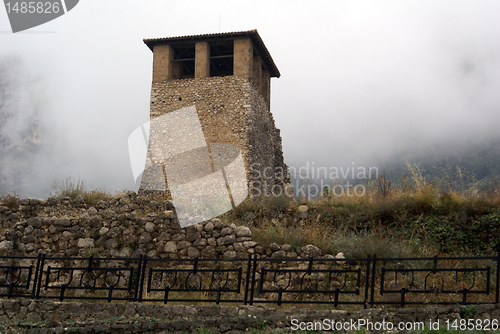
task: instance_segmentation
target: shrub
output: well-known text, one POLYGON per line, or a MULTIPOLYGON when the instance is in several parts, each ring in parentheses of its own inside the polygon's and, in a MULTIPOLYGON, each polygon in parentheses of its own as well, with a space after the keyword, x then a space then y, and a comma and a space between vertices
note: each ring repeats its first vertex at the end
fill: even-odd
POLYGON ((84 195, 86 191, 85 181, 80 180, 76 181, 69 177, 59 186, 54 182, 53 188, 55 192, 53 196, 60 197, 69 197, 74 200, 78 195, 84 195))
POLYGON ((54 196, 62 198, 63 197, 68 197, 74 199, 78 196, 82 196, 88 204, 93 205, 102 200, 107 200, 111 198, 109 194, 103 191, 100 191, 96 189, 89 191, 86 190, 86 185, 85 181, 81 180, 75 180, 70 177, 69 176, 59 187, 55 182, 53 186, 55 191, 54 196))
POLYGON ((15 208, 15 209, 19 208, 20 200, 19 195, 15 193, 11 194, 13 195, 9 194, 1 196, 0 197, 0 204, 9 208, 15 208))
POLYGON ((90 205, 94 205, 98 202, 102 200, 108 200, 111 196, 108 194, 102 191, 98 191, 97 189, 92 190, 92 191, 83 193, 83 196, 86 202, 90 205))

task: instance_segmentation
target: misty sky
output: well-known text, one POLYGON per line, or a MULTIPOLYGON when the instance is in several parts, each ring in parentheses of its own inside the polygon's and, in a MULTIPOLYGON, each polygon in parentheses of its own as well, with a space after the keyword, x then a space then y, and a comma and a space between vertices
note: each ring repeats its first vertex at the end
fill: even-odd
POLYGON ((18 124, 25 123, 36 109, 41 127, 41 141, 45 140, 44 155, 35 163, 39 176, 32 188, 21 196, 47 197, 51 186, 69 177, 86 180, 87 188, 113 191, 127 189, 137 190, 128 158, 127 137, 134 129, 148 120, 153 54, 141 40, 149 38, 211 33, 234 31, 257 29, 282 74, 281 78, 271 80, 271 110, 282 135, 285 163, 298 167, 314 161, 316 166, 376 166, 392 155, 433 146, 437 143, 465 143, 497 135, 500 115, 500 2, 496 1, 264 1, 178 1, 82 0, 75 8, 62 17, 24 32, 12 34, 5 9, 0 8, 0 62, 7 64, 16 58, 19 76, 14 86, 21 96, 37 96, 28 100, 37 105, 27 108, 23 102, 17 110, 18 124))

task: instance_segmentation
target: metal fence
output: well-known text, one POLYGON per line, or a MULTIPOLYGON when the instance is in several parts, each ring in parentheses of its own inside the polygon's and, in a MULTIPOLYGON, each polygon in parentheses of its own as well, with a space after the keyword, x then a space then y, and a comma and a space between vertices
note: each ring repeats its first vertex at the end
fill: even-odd
POLYGON ((181 302, 229 303, 252 304, 258 303, 301 304, 361 305, 365 308, 380 305, 393 305, 397 306, 431 304, 478 304, 499 303, 500 252, 496 256, 478 257, 378 258, 374 255, 359 259, 315 258, 298 259, 284 258, 260 258, 255 255, 236 259, 159 259, 142 256, 138 258, 103 258, 93 257, 83 258, 49 257, 43 254, 33 257, 0 256, 0 297, 8 297, 40 299, 130 301, 181 302))

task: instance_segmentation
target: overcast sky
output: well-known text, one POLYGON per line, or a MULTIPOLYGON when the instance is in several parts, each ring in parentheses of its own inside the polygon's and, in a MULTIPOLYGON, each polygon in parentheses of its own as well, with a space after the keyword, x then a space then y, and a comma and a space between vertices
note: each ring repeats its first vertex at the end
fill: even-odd
MULTIPOLYGON (((20 195, 46 197, 48 187, 69 177, 86 180, 87 187, 110 191, 126 189, 136 190, 128 158, 127 137, 134 129, 148 120, 153 54, 143 42, 144 38, 166 37, 257 29, 282 74, 281 78, 271 80, 271 110, 282 135, 285 161, 288 165, 298 167, 314 162, 316 166, 378 166, 387 156, 433 146, 438 142, 465 142, 496 135, 500 122, 500 1, 291 1, 250 1, 82 0, 72 11, 50 22, 23 32, 12 34, 5 9, 0 8, 0 60, 21 59, 21 89, 36 95, 40 122, 53 140, 38 165, 40 176, 32 192, 20 195)), ((19 108, 19 120, 31 116, 25 109, 19 108)))

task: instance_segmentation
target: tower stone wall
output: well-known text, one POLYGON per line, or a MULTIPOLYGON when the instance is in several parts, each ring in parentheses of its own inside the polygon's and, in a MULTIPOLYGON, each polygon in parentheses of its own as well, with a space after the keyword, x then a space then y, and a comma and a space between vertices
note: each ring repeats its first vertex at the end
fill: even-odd
MULTIPOLYGON (((250 196, 266 195, 284 193, 290 182, 287 168, 283 158, 280 132, 276 127, 270 110, 270 65, 262 60, 260 53, 268 49, 255 47, 255 35, 248 36, 244 33, 238 35, 201 35, 194 41, 181 39, 149 40, 145 41, 154 53, 150 116, 152 120, 166 114, 183 108, 195 106, 207 143, 228 143, 236 145, 241 151, 246 172, 250 196), (217 55, 212 54, 211 49, 220 52, 226 45, 225 54, 217 55), (217 65, 224 69, 218 72, 217 65)), ((158 176, 145 170, 141 183, 141 189, 150 189, 158 176)), ((251 35, 257 31, 250 31, 251 35)), ((276 68, 272 69, 279 74, 276 68)))

